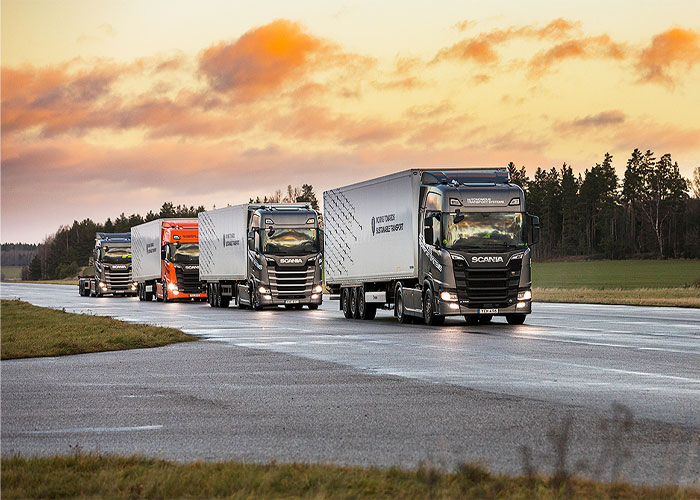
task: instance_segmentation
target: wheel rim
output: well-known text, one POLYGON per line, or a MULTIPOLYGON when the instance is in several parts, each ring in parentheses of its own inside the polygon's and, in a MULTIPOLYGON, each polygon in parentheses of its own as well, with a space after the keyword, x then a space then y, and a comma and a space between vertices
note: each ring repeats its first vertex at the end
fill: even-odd
POLYGON ((402 295, 400 291, 397 300, 397 316, 400 321, 402 321, 404 317, 404 312, 402 295))

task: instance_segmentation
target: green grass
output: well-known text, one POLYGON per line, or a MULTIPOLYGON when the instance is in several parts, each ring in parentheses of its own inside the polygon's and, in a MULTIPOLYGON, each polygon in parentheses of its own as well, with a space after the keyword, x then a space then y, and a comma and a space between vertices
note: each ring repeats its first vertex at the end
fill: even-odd
POLYGON ((0 270, 2 275, 3 279, 10 279, 17 280, 21 279, 21 274, 22 266, 2 266, 0 270))
POLYGON ((683 307, 700 308, 700 288, 666 288, 644 289, 622 289, 618 288, 598 289, 583 288, 573 289, 551 288, 533 288, 533 301, 539 302, 585 303, 600 304, 683 307))
POLYGON ((143 325, 131 324, 106 317, 67 313, 52 309, 37 307, 18 300, 1 300, 0 305, 0 313, 2 325, 1 359, 8 359, 47 356, 53 356, 108 351, 162 346, 174 343, 196 340, 177 329, 143 325))
POLYGON ((601 289, 633 289, 678 288, 696 286, 700 283, 700 260, 595 260, 597 261, 533 262, 533 288, 554 288, 573 289, 578 288, 601 289))
POLYGON ((120 499, 143 498, 189 498, 196 499, 223 498, 308 499, 351 498, 394 499, 434 499, 451 498, 474 499, 589 499, 699 499, 700 490, 638 487, 620 483, 612 484, 572 478, 512 477, 491 474, 479 466, 465 465, 452 472, 443 472, 431 467, 421 467, 416 469, 345 467, 329 465, 271 463, 259 465, 234 462, 204 463, 179 463, 136 457, 112 457, 78 453, 73 455, 38 458, 4 457, 2 461, 2 498, 101 498, 120 499))

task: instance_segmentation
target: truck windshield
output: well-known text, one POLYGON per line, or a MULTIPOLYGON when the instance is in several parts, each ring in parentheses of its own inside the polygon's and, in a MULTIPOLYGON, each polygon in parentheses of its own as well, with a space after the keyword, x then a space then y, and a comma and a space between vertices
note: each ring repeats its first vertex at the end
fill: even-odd
POLYGON ((102 247, 101 258, 101 262, 106 263, 119 263, 130 262, 132 256, 130 247, 102 247))
POLYGON ((174 263, 194 264, 198 263, 199 255, 199 247, 198 243, 169 243, 169 260, 174 263))
POLYGON ((300 255, 318 252, 318 237, 316 229, 296 228, 269 228, 261 232, 262 253, 277 255, 300 255))
POLYGON ((445 214, 445 246, 449 249, 468 250, 481 249, 492 250, 502 248, 522 247, 526 246, 523 235, 523 218, 521 213, 495 213, 463 213, 457 214, 451 213, 445 214), (457 223, 455 217, 459 217, 457 223))

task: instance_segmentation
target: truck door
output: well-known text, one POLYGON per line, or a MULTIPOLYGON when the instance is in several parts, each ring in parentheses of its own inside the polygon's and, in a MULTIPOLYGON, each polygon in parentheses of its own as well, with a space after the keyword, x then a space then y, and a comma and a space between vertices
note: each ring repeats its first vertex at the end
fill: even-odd
POLYGON ((441 223, 442 195, 439 193, 427 191, 422 214, 422 232, 424 244, 422 245, 419 264, 421 282, 427 275, 431 275, 433 266, 432 261, 435 261, 434 252, 436 248, 440 246, 441 232, 441 223))

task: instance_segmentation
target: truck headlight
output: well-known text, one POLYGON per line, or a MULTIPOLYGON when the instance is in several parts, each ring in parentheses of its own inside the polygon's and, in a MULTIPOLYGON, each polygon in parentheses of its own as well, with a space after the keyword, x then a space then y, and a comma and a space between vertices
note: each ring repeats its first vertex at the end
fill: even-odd
POLYGON ((103 282, 99 282, 99 286, 104 289, 108 288, 107 287, 105 283, 103 282))
POLYGON ((314 292, 312 293, 321 293, 323 289, 322 285, 318 284, 319 285, 314 286, 312 291, 314 292))
POLYGON ((457 294, 451 292, 444 291, 440 293, 440 296, 441 300, 451 302, 456 302, 458 299, 457 294))
POLYGON ((517 299, 520 300, 531 300, 532 296, 531 290, 525 290, 527 291, 522 291, 518 293, 517 299))
POLYGON ((133 282, 131 286, 132 290, 135 290, 137 288, 138 284, 137 282, 133 282))
POLYGON ((168 283, 167 287, 169 291, 174 291, 178 290, 178 286, 176 284, 172 283, 168 283))
POLYGON ((258 289, 258 292, 262 294, 267 294, 268 292, 268 291, 264 286, 260 286, 258 289))

